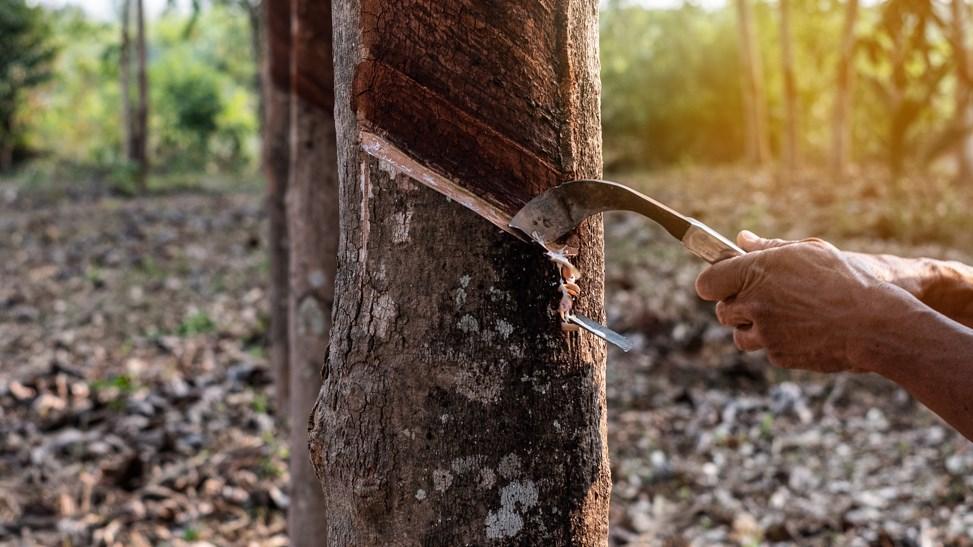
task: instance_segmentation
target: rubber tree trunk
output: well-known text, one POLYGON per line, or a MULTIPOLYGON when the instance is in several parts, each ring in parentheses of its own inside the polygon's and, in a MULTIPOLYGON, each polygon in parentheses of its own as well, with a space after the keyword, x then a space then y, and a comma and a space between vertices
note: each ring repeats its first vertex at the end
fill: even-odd
POLYGON ((755 165, 764 165, 770 158, 769 136, 767 130, 767 110, 763 87, 763 72, 760 51, 758 47, 753 12, 750 0, 736 0, 741 57, 743 71, 741 78, 745 111, 746 149, 747 161, 755 165))
POLYGON ((290 452, 291 496, 288 524, 291 546, 316 546, 321 544, 328 518, 325 512, 322 492, 309 459, 306 424, 321 385, 321 372, 327 352, 331 322, 339 229, 336 143, 334 109, 331 16, 330 2, 318 0, 293 0, 291 7, 293 37, 291 117, 291 151, 290 180, 287 191, 288 234, 290 238, 290 393, 291 435, 290 452))
MULTIPOLYGON (((336 101, 342 234, 331 345, 321 393, 310 424, 311 456, 326 496, 327 545, 602 545, 606 543, 610 476, 605 435, 604 344, 585 333, 562 333, 556 313, 556 271, 537 246, 519 241, 476 214, 399 172, 395 164, 375 159, 362 150, 361 131, 399 135, 429 153, 466 150, 449 157, 465 181, 479 177, 513 189, 538 183, 533 173, 551 171, 551 182, 601 174, 597 0, 479 2, 463 0, 447 5, 435 0, 383 3, 376 0, 350 0, 335 5, 336 101), (485 177, 501 164, 512 166, 503 176, 485 177)), ((579 233, 583 296, 577 305, 580 313, 603 320, 603 235, 600 217, 582 225, 579 233)))
POLYGON ((130 83, 131 77, 131 42, 130 38, 131 10, 131 0, 123 0, 121 5, 120 26, 120 53, 119 58, 120 92, 122 103, 122 155, 127 159, 132 157, 133 114, 130 83))
POLYGON ((782 165, 784 171, 790 180, 794 177, 799 166, 799 123, 798 102, 793 51, 793 38, 791 28, 792 13, 791 0, 780 0, 780 19, 781 62, 784 90, 785 118, 782 165))
POLYGON ((957 167, 957 177, 960 182, 967 182, 973 172, 973 135, 970 130, 973 125, 973 101, 971 95, 971 86, 973 86, 973 67, 970 63, 970 52, 968 46, 969 20, 969 8, 964 0, 952 0, 951 5, 951 21, 956 69, 955 113, 959 137, 957 143, 956 153, 957 167))
POLYGON ((270 324, 268 335, 270 362, 274 377, 279 422, 286 428, 289 422, 289 385, 290 381, 288 352, 289 266, 286 203, 290 158, 290 103, 291 27, 290 0, 264 0, 262 4, 264 20, 262 71, 264 120, 262 130, 262 147, 263 169, 267 182, 266 203, 268 222, 268 256, 270 267, 269 296, 270 304, 270 324))
MULTIPOLYGON (((267 49, 264 37, 265 30, 263 25, 265 9, 263 0, 249 0, 241 2, 241 6, 246 12, 250 34, 250 40, 251 54, 255 67, 265 67, 263 59, 266 48, 267 49)), ((260 69, 254 71, 253 80, 253 91, 257 98, 257 108, 259 129, 262 133, 262 124, 266 118, 265 107, 265 101, 264 70, 260 69)))
POLYGON ((859 7, 859 0, 846 0, 846 6, 836 78, 835 100, 833 109, 831 155, 830 167, 833 178, 839 179, 844 176, 849 156, 851 141, 851 133, 852 101, 854 81, 853 59, 856 44, 855 29, 857 23, 859 7))
POLYGON ((135 111, 135 120, 132 138, 131 159, 137 168, 136 179, 137 187, 140 193, 144 193, 147 188, 147 179, 149 166, 147 149, 148 145, 148 112, 149 108, 147 62, 146 27, 144 9, 144 0, 135 0, 136 31, 137 77, 138 103, 135 111))

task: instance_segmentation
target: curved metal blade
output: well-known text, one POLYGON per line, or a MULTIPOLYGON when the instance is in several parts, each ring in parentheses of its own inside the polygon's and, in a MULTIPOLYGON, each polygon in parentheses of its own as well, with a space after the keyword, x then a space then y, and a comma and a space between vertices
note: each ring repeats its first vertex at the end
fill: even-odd
POLYGON ((643 194, 618 183, 602 180, 587 179, 567 182, 544 192, 534 198, 517 213, 510 222, 510 226, 546 243, 556 241, 574 230, 585 218, 604 211, 619 210, 637 212, 655 221, 680 241, 692 225, 688 218, 663 204, 643 194))

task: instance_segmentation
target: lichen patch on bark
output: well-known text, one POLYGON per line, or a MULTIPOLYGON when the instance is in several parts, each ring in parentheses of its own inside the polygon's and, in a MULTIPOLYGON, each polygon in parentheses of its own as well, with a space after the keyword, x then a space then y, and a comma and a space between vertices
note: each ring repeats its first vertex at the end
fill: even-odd
POLYGON ((512 481, 501 489, 501 506, 496 510, 488 513, 485 523, 487 538, 494 539, 513 538, 520 532, 524 525, 527 512, 538 503, 538 491, 533 481, 526 481, 512 481))

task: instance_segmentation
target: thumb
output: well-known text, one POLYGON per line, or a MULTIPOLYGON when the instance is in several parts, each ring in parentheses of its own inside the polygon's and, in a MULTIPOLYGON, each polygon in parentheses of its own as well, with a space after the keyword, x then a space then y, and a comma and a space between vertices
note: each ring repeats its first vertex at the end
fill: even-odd
POLYGON ((768 239, 760 237, 749 230, 743 230, 737 236, 737 244, 746 251, 749 252, 779 247, 794 243, 793 241, 778 239, 768 239))

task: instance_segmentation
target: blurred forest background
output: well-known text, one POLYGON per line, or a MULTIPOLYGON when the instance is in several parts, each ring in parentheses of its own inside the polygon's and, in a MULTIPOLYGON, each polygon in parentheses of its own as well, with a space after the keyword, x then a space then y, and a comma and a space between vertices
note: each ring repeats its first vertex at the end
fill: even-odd
MULTIPOLYGON (((0 440, 0 544, 284 544, 288 449, 274 418, 274 396, 267 364, 268 262, 260 151, 260 0, 151 1, 140 16, 142 2, 0 0, 0 440)), ((655 196, 729 234, 745 227, 775 237, 821 236, 857 250, 970 260, 973 255, 973 169, 970 6, 965 0, 709 0, 703 2, 604 0, 601 5, 602 110, 606 174, 655 196)), ((609 435, 614 485, 611 515, 612 544, 660 544, 661 540, 748 545, 778 541, 827 545, 966 544, 973 535, 973 456, 972 446, 892 385, 870 377, 822 377, 769 369, 762 354, 741 354, 691 288, 700 264, 639 218, 607 216, 607 315, 611 326, 637 342, 629 355, 611 350, 608 368, 609 435)))
MULTIPOLYGON (((0 95, 3 129, 0 140, 6 171, 14 168, 26 184, 43 186, 61 181, 88 182, 125 195, 134 192, 139 167, 128 150, 128 119, 138 116, 126 116, 123 88, 127 88, 131 105, 138 103, 136 28, 135 10, 129 10, 128 36, 123 38, 121 3, 117 3, 117 21, 94 16, 78 5, 50 8, 17 0, 4 0, 0 8, 0 47, 4 52, 0 67, 0 95)), ((253 182, 257 177, 259 141, 259 28, 259 1, 196 3, 195 9, 171 7, 154 20, 145 20, 148 111, 147 159, 151 166, 150 187, 187 186, 213 176, 253 182)))
MULTIPOLYGON (((749 164, 795 163, 808 169, 832 164, 839 153, 841 166, 879 167, 893 174, 958 174, 955 153, 970 133, 968 85, 971 46, 968 5, 950 0, 892 0, 859 4, 836 0, 746 3, 747 28, 742 31, 737 5, 700 7, 690 1, 671 9, 653 9, 648 2, 605 0, 601 17, 603 112, 606 166, 611 170, 749 164), (748 130, 749 110, 756 110, 755 130, 748 130), (785 30, 780 17, 786 6, 790 23, 785 30), (834 112, 842 101, 848 102, 843 114, 834 112)), ((72 4, 56 8, 20 0, 3 0, 2 65, 0 69, 0 168, 36 185, 64 179, 97 179, 114 191, 129 192, 137 168, 126 150, 125 87, 130 103, 138 101, 135 15, 129 13, 128 33, 121 31, 122 3, 114 4, 115 21, 72 4)), ((157 187, 209 177, 255 178, 259 157, 259 0, 195 0, 193 4, 175 2, 145 25, 150 181, 157 187)))

